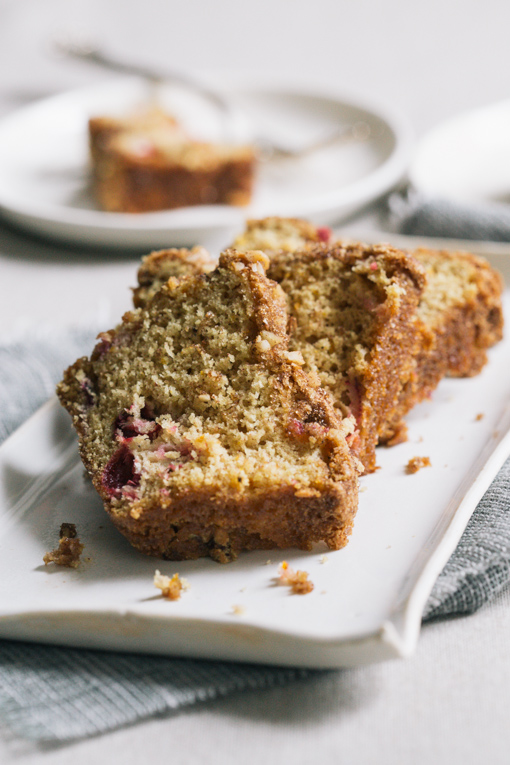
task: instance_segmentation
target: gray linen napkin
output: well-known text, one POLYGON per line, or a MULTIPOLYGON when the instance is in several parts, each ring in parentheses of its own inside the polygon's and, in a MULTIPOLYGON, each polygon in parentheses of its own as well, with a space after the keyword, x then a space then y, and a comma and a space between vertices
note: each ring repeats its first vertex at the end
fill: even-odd
MULTIPOLYGON (((307 670, 124 654, 0 641, 0 719, 19 735, 34 741, 56 743, 106 732, 149 717, 241 690, 265 688, 307 678, 316 673, 307 670)), ((458 547, 436 583, 425 610, 425 620, 473 612, 508 583, 510 572, 510 460, 494 482, 478 507, 458 547)), ((0 441, 4 438, 51 395, 64 367, 81 354, 89 352, 95 332, 77 331, 70 333, 58 333, 0 346, 0 441)))
POLYGON ((392 194, 388 201, 388 228, 405 235, 474 240, 483 240, 497 242, 510 242, 510 205, 493 202, 459 203, 446 199, 431 197, 419 193, 411 188, 405 192, 392 194))

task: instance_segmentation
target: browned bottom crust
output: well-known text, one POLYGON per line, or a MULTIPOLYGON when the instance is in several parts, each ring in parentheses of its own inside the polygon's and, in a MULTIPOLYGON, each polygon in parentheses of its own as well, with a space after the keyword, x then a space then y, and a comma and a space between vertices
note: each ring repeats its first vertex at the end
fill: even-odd
POLYGON ((209 170, 192 170, 176 165, 152 167, 118 158, 104 156, 96 165, 93 177, 95 194, 102 208, 107 211, 136 213, 207 204, 225 204, 241 206, 249 204, 252 192, 255 164, 253 159, 227 161, 209 170))
POLYGON ((293 486, 240 503, 237 499, 218 498, 215 502, 209 495, 199 493, 179 499, 175 499, 169 507, 156 506, 145 510, 137 520, 114 512, 107 507, 112 521, 133 546, 145 554, 170 560, 183 560, 209 556, 218 562, 225 563, 236 559, 241 551, 294 547, 309 551, 316 542, 324 541, 330 549, 339 549, 345 545, 351 532, 357 507, 356 478, 342 483, 335 492, 318 496, 296 496, 293 486))

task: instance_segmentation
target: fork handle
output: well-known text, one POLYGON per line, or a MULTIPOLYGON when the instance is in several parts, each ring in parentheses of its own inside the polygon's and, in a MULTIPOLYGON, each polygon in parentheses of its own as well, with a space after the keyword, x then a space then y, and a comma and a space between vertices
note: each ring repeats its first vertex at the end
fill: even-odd
POLYGON ((175 71, 169 72, 159 72, 149 67, 120 60, 95 48, 64 43, 59 43, 58 48, 60 52, 77 59, 92 63, 107 69, 125 74, 140 76, 155 84, 160 84, 166 81, 171 81, 185 85, 212 102, 218 108, 225 113, 230 113, 232 109, 231 105, 223 96, 184 73, 175 71))

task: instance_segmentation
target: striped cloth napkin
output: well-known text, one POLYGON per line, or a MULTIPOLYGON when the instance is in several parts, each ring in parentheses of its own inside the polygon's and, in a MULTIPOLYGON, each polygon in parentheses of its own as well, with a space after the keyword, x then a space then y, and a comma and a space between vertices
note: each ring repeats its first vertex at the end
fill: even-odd
MULTIPOLYGON (((16 734, 38 742, 63 742, 112 730, 157 714, 167 713, 198 702, 249 689, 260 689, 308 678, 317 673, 308 670, 125 654, 0 641, 0 717, 16 734)), ((425 610, 425 620, 473 612, 498 592, 510 579, 510 460, 505 465, 478 506, 456 550, 436 583, 425 610)), ((91 349, 95 332, 77 330, 73 332, 54 332, 0 345, 0 442, 51 395, 64 367, 91 349)))

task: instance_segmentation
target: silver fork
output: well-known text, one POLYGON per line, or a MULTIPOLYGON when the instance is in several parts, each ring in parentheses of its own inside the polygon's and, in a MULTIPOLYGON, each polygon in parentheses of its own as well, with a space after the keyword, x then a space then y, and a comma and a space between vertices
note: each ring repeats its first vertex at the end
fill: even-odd
MULTIPOLYGON (((53 48, 59 55, 81 60, 107 69, 125 74, 140 76, 156 86, 166 82, 173 82, 183 85, 209 101, 219 110, 227 124, 234 118, 235 109, 231 101, 188 74, 179 71, 159 72, 149 67, 121 60, 107 54, 89 43, 65 38, 54 41, 53 48)), ((372 136, 372 131, 368 122, 358 121, 350 125, 343 125, 322 137, 299 148, 289 148, 266 137, 257 137, 254 142, 259 161, 266 161, 301 159, 329 146, 342 144, 368 141, 372 136)))

